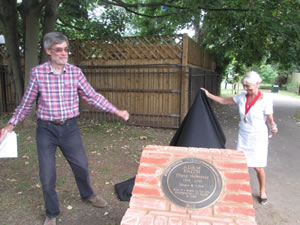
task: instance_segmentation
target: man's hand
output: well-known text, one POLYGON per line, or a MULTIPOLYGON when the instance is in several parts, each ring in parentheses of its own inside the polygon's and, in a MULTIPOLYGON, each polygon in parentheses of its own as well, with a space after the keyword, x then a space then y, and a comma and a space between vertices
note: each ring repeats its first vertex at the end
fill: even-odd
POLYGON ((127 110, 117 110, 115 114, 121 118, 126 121, 129 120, 129 114, 127 110))
POLYGON ((0 141, 1 143, 4 138, 5 138, 7 134, 13 131, 14 127, 13 125, 9 124, 8 125, 1 129, 0 132, 0 141))

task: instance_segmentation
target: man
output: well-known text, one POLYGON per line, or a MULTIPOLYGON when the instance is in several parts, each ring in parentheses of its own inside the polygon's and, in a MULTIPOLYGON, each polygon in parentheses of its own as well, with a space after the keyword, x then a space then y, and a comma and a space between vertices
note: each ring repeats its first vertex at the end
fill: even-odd
POLYGON ((105 200, 95 194, 91 186, 88 168, 88 161, 86 153, 83 146, 79 129, 77 125, 76 117, 79 116, 79 96, 96 108, 116 115, 126 121, 129 119, 129 113, 125 110, 119 110, 104 97, 96 92, 87 81, 81 70, 77 67, 68 63, 69 45, 67 37, 58 32, 52 32, 44 35, 44 47, 46 52, 50 57, 50 61, 32 68, 30 76, 29 83, 22 100, 20 104, 15 111, 7 126, 0 130, 0 142, 10 132, 14 129, 18 122, 22 121, 31 110, 34 104, 38 101, 37 114, 37 123, 36 136, 39 165, 40 179, 44 197, 46 212, 46 217, 44 225, 56 225, 56 218, 60 212, 58 199, 56 191, 56 165, 55 160, 56 148, 59 147, 72 169, 80 194, 81 198, 86 200, 96 207, 105 207, 107 204, 105 200))

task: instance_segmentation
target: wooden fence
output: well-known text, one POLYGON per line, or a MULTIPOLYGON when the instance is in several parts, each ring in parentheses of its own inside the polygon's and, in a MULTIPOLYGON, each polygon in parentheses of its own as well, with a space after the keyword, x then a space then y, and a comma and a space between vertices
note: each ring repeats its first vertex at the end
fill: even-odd
MULTIPOLYGON (((137 125, 174 128, 178 127, 186 114, 194 98, 200 87, 205 87, 216 93, 218 90, 218 75, 214 72, 215 68, 215 63, 209 57, 208 53, 200 47, 191 39, 186 35, 177 35, 173 36, 137 37, 123 38, 119 38, 107 40, 78 40, 70 41, 70 62, 80 67, 83 71, 88 80, 97 92, 101 93, 120 109, 126 109, 130 112, 131 116, 129 123, 137 125)), ((118 120, 114 116, 96 110, 81 99, 80 104, 81 117, 97 120, 118 120)), ((9 106, 10 98, 6 101, 9 106)), ((1 92, 3 92, 3 84, 2 86, 1 92)), ((2 111, 6 108, 3 106, 2 111)), ((2 100, 4 95, 1 95, 2 100)))

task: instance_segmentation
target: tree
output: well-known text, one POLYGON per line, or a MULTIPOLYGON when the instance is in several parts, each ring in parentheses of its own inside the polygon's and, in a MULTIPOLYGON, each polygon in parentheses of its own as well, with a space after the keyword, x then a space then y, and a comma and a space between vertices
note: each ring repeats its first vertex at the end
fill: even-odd
POLYGON ((20 100, 24 89, 23 80, 27 81, 30 69, 38 63, 47 59, 43 50, 40 57, 40 41, 44 33, 57 29, 64 32, 71 38, 95 38, 106 37, 123 34, 130 14, 135 16, 132 20, 131 26, 137 34, 171 34, 182 28, 191 27, 195 29, 198 43, 210 50, 217 62, 218 72, 222 74, 227 65, 236 60, 240 68, 261 62, 262 59, 267 58, 267 63, 278 63, 287 68, 293 65, 299 65, 300 49, 300 26, 299 0, 179 0, 59 0, 23 0, 20 4, 15 0, 0 0, 0 19, 5 35, 9 67, 12 72, 16 88, 17 104, 20 100), (105 7, 105 11, 98 18, 89 16, 89 12, 99 6, 105 7), (25 77, 21 76, 20 49, 24 50, 25 64, 25 77))
POLYGON ((62 31, 67 34, 71 38, 83 38, 92 37, 96 38, 105 37, 113 35, 120 35, 121 31, 126 29, 123 21, 126 21, 126 15, 120 11, 118 15, 108 9, 100 18, 104 21, 103 22, 94 18, 90 18, 88 13, 91 8, 98 7, 97 0, 24 0, 19 3, 15 0, 0 0, 0 27, 2 27, 6 42, 6 49, 9 68, 15 85, 16 101, 16 105, 20 102, 23 95, 24 89, 27 85, 31 68, 42 62, 46 61, 48 57, 44 51, 41 51, 43 43, 40 42, 44 34, 55 30, 62 31), (24 74, 23 76, 21 61, 21 53, 24 57, 24 74))
POLYGON ((248 66, 260 62, 267 56, 267 63, 279 63, 288 68, 295 64, 299 64, 300 50, 300 18, 299 9, 300 4, 299 0, 286 0, 282 1, 272 0, 193 0, 186 1, 182 0, 171 0, 167 1, 155 0, 146 0, 142 2, 137 0, 102 0, 103 3, 122 7, 137 16, 133 20, 133 27, 141 34, 168 34, 184 27, 194 27, 198 43, 209 49, 215 57, 220 72, 223 72, 227 65, 234 59, 238 60, 240 64, 248 66))
POLYGON ((17 6, 16 1, 1 0, 0 11, 0 20, 4 31, 5 41, 6 39, 7 58, 9 66, 9 71, 13 74, 13 78, 15 86, 16 100, 18 103, 21 99, 23 94, 24 89, 23 82, 23 78, 21 72, 21 64, 19 50, 20 43, 19 42, 19 37, 17 27, 17 6))

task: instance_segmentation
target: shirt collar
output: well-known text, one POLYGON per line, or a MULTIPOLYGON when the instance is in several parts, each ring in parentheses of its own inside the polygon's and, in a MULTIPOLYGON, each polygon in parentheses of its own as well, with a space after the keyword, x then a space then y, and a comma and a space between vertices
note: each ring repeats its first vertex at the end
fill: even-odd
MULTIPOLYGON (((47 62, 50 72, 51 73, 55 75, 60 75, 56 73, 51 64, 50 61, 47 62)), ((67 72, 66 71, 66 64, 65 64, 63 69, 63 73, 67 72)))

